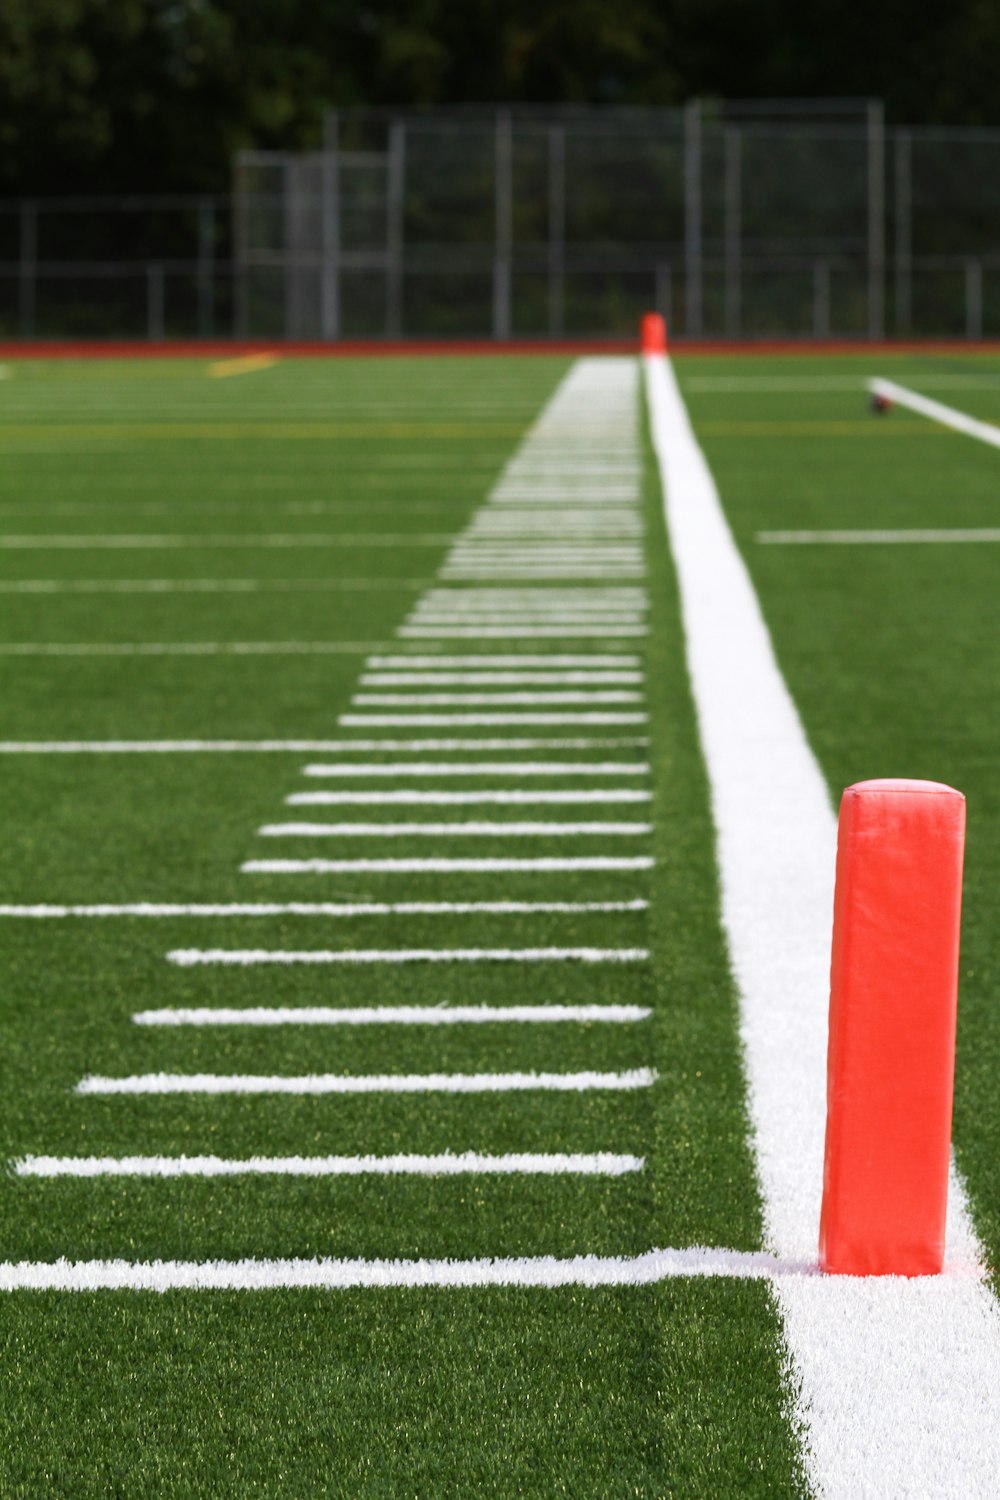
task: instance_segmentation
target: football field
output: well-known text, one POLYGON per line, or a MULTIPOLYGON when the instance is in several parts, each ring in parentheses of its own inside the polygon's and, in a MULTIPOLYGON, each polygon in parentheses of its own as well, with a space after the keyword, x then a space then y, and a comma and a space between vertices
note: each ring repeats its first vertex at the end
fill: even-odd
POLYGON ((0 387, 0 911, 3 1158, 0 1180, 0 1494, 15 1496, 501 1496, 976 1495, 997 1470, 1000 1326, 990 1279, 1000 1245, 1000 995, 996 910, 1000 876, 1000 510, 1000 357, 875 351, 864 355, 694 355, 655 371, 626 356, 13 360, 0 387), (816 1275, 833 818, 844 785, 880 775, 945 780, 969 798, 956 1086, 953 1256, 937 1284, 842 1285, 816 1275), (869 380, 903 388, 886 415, 868 411, 869 380))

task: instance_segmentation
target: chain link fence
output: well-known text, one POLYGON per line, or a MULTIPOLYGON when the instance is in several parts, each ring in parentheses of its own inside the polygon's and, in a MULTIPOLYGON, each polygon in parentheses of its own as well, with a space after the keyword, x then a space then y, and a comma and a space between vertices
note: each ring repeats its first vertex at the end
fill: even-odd
POLYGON ((1000 130, 886 128, 878 101, 750 102, 694 101, 682 109, 489 107, 416 112, 357 109, 330 114, 322 151, 300 154, 245 152, 237 156, 232 196, 49 199, 0 204, 0 336, 31 338, 524 339, 633 336, 642 310, 659 308, 677 338, 1000 337, 1000 130))

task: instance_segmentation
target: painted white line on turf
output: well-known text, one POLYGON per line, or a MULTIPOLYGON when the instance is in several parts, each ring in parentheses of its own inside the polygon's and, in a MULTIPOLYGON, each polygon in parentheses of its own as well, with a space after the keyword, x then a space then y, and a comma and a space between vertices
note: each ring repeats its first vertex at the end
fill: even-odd
POLYGON ((179 967, 212 966, 246 967, 264 965, 294 966, 311 965, 385 966, 418 963, 523 963, 576 962, 590 965, 639 963, 648 961, 649 950, 639 948, 609 949, 590 947, 547 947, 518 949, 406 949, 350 950, 190 949, 172 950, 166 954, 167 961, 179 967))
POLYGON ((363 687, 404 687, 412 684, 424 686, 487 686, 495 687, 543 685, 555 687, 577 685, 584 686, 625 685, 642 686, 645 674, 637 670, 627 671, 536 669, 532 670, 440 671, 380 671, 364 673, 359 684, 363 687))
POLYGON ((105 1290, 162 1293, 175 1290, 222 1291, 262 1291, 292 1289, 342 1290, 372 1288, 470 1288, 515 1287, 546 1289, 575 1286, 588 1288, 646 1286, 673 1278, 714 1277, 777 1281, 814 1276, 813 1268, 807 1264, 782 1263, 767 1254, 698 1247, 656 1250, 632 1257, 576 1256, 562 1259, 552 1256, 463 1260, 353 1260, 322 1258, 270 1260, 132 1262, 109 1260, 0 1263, 0 1291, 41 1291, 92 1292, 105 1290))
POLYGON ((596 790, 460 791, 390 791, 378 790, 361 792, 325 791, 293 793, 284 799, 288 805, 474 805, 589 804, 645 803, 652 799, 651 791, 628 788, 622 789, 605 787, 596 790))
POLYGON ((628 1091, 652 1086, 657 1076, 653 1069, 641 1068, 614 1073, 587 1071, 573 1073, 529 1072, 462 1074, 313 1075, 291 1076, 191 1074, 181 1075, 163 1073, 120 1077, 87 1076, 76 1085, 75 1093, 88 1096, 201 1094, 208 1095, 337 1095, 435 1093, 477 1093, 541 1091, 572 1092, 601 1091, 628 1091))
POLYGON ((596 638, 601 639, 622 639, 643 637, 649 632, 645 625, 627 625, 589 626, 575 625, 545 626, 533 625, 529 628, 506 626, 440 626, 402 625, 396 633, 400 639, 500 639, 538 640, 549 639, 564 640, 596 638))
MULTIPOLYGON (((346 740, 202 740, 0 741, 0 754, 239 753, 331 752, 348 753, 439 751, 471 751, 615 748, 647 744, 645 737, 622 737, 613 739, 541 738, 486 739, 346 740)), ((354 767, 319 770, 311 774, 360 774, 354 767)), ((378 768, 369 768, 363 773, 391 775, 397 768, 385 765, 378 768)))
POLYGON ((305 776, 326 778, 391 777, 404 776, 421 778, 498 776, 519 777, 550 777, 556 779, 566 776, 647 776, 650 772, 650 763, 642 761, 561 762, 531 761, 484 762, 398 762, 394 764, 309 764, 302 769, 305 776))
POLYGON ((566 914, 636 912, 648 909, 648 901, 638 898, 624 901, 588 901, 352 902, 323 902, 129 903, 0 905, 0 918, 25 919, 113 918, 118 917, 158 918, 197 917, 205 918, 242 916, 254 918, 281 915, 340 918, 400 915, 468 915, 479 914, 508 915, 537 913, 566 914))
POLYGON ((358 707, 482 706, 503 705, 632 704, 644 702, 643 692, 627 689, 585 689, 555 689, 543 691, 442 692, 432 691, 412 693, 378 692, 361 691, 353 695, 352 704, 358 707))
POLYGON ((648 717, 644 712, 618 711, 604 711, 478 713, 358 713, 348 712, 338 716, 338 724, 343 727, 417 727, 531 725, 636 725, 648 723, 648 717))
POLYGON ((642 666, 642 658, 636 654, 599 653, 579 654, 552 653, 540 654, 470 654, 459 655, 393 654, 371 656, 365 670, 411 672, 462 669, 481 670, 495 668, 508 669, 539 668, 547 671, 557 668, 614 669, 639 670, 642 666))
MULTIPOLYGON (((689 665, 716 822, 724 923, 740 997, 751 1114, 769 1246, 779 1257, 815 1266, 825 1130, 827 1009, 836 827, 829 794, 779 670, 750 579, 729 531, 710 472, 691 428, 672 370, 664 357, 645 358, 653 439, 663 479, 668 526, 679 577, 689 665)), ((948 1258, 967 1274, 914 1279, 826 1277, 774 1278, 793 1366, 797 1424, 804 1435, 804 1457, 814 1491, 831 1500, 910 1494, 931 1497, 989 1495, 1000 1470, 1000 1430, 994 1405, 1000 1381, 1000 1310, 977 1269, 981 1262, 961 1181, 952 1174, 948 1258)))
POLYGON ((380 1175, 452 1176, 465 1175, 575 1175, 616 1177, 643 1170, 644 1157, 604 1152, 586 1154, 558 1153, 514 1153, 491 1155, 471 1151, 431 1155, 292 1157, 254 1157, 242 1160, 207 1156, 85 1157, 27 1156, 14 1162, 15 1175, 24 1178, 56 1178, 141 1177, 167 1179, 194 1177, 213 1178, 253 1175, 311 1177, 380 1175))
POLYGON ((353 547, 442 547, 452 540, 451 534, 408 534, 292 533, 286 534, 234 533, 219 535, 194 533, 182 535, 152 534, 5 534, 0 531, 0 550, 94 550, 235 549, 252 548, 267 549, 353 547))
POLYGON ((383 1006, 361 1007, 288 1006, 233 1008, 187 1007, 153 1009, 133 1014, 132 1021, 138 1025, 173 1026, 398 1025, 540 1024, 566 1023, 633 1024, 650 1018, 651 1010, 645 1007, 613 1004, 491 1006, 487 1005, 442 1005, 435 1006, 383 1006))
POLYGON ((24 643, 0 644, 0 655, 33 657, 140 656, 227 656, 363 654, 379 649, 377 643, 357 642, 183 642, 159 643, 24 643))
POLYGON ((651 869, 654 862, 652 856, 544 856, 523 858, 469 857, 321 859, 268 859, 248 860, 240 866, 241 872, 263 874, 388 873, 544 873, 594 871, 634 871, 651 869))
POLYGON ((1000 447, 1000 427, 980 420, 892 381, 881 378, 868 380, 868 388, 875 395, 884 396, 894 403, 908 408, 955 431, 995 447, 1000 447))
POLYGON ((299 579, 60 579, 0 580, 0 593, 27 594, 137 594, 202 593, 206 594, 292 592, 395 591, 422 587, 426 580, 418 578, 336 578, 326 579, 303 578, 299 579))
POLYGON ((756 532, 755 541, 764 545, 856 545, 954 543, 994 543, 1000 541, 1000 528, 924 528, 920 529, 902 529, 771 531, 756 532))
POLYGON ((259 836, 272 837, 406 838, 413 837, 523 837, 634 836, 648 835, 652 830, 651 823, 602 821, 588 822, 502 822, 457 820, 453 822, 364 823, 359 821, 342 823, 296 822, 264 825, 257 830, 259 836))

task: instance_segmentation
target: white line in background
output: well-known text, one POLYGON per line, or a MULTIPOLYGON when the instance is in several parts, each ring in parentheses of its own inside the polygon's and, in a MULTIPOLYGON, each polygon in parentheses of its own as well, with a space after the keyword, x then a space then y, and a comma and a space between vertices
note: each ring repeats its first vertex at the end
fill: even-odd
MULTIPOLYGON (((836 827, 827 787, 780 673, 749 575, 729 532, 715 487, 665 357, 645 360, 653 439, 663 479, 669 532, 679 577, 689 666, 710 782, 717 833, 724 923, 740 997, 754 1143, 763 1192, 767 1240, 778 1256, 816 1266, 825 1120, 827 1002, 836 827)), ((996 1419, 996 1393, 1000 1385, 1000 1311, 979 1270, 982 1254, 971 1227, 962 1182, 952 1177, 949 1256, 965 1273, 923 1278, 792 1277, 774 1280, 793 1364, 790 1382, 813 1490, 829 1500, 908 1494, 953 1498, 993 1494, 1000 1465, 1000 1426, 996 1419)))
POLYGON ((641 761, 587 762, 504 761, 498 762, 402 762, 391 764, 310 764, 303 768, 303 775, 322 778, 388 777, 392 778, 401 776, 422 778, 499 776, 520 777, 608 776, 617 777, 647 776, 650 771, 650 763, 641 761))
POLYGON ((400 639, 513 639, 530 641, 547 639, 566 640, 591 638, 620 639, 643 637, 649 632, 645 625, 607 625, 607 626, 575 625, 517 627, 509 626, 439 626, 403 625, 396 631, 400 639))
POLYGON ((435 1006, 380 1006, 362 1007, 286 1006, 235 1008, 186 1007, 153 1009, 134 1013, 132 1019, 138 1025, 175 1026, 396 1025, 535 1024, 634 1024, 649 1018, 652 1012, 646 1007, 610 1004, 489 1006, 485 1005, 442 1005, 435 1006))
POLYGON ((165 534, 5 534, 0 531, 0 550, 125 550, 279 548, 382 547, 443 547, 453 540, 451 533, 433 534, 401 534, 299 533, 277 534, 250 533, 169 535, 165 534))
POLYGON ((257 831, 259 836, 273 838, 305 838, 310 839, 330 837, 353 840, 379 838, 399 839, 428 838, 443 840, 454 838, 487 838, 491 839, 577 837, 642 837, 652 832, 649 822, 616 822, 612 821, 578 822, 503 822, 456 820, 451 822, 436 823, 416 821, 390 824, 353 822, 339 823, 309 822, 292 822, 262 826, 257 831))
POLYGON ((589 804, 645 803, 651 801, 652 793, 646 790, 603 787, 595 790, 461 791, 456 792, 444 791, 322 791, 293 793, 284 799, 288 805, 472 805, 589 804))
POLYGON ((585 689, 576 689, 536 691, 444 692, 433 691, 409 693, 359 691, 353 695, 352 704, 358 707, 416 707, 521 705, 618 704, 635 704, 644 702, 644 692, 628 689, 585 689))
POLYGON ((657 1077, 653 1069, 643 1068, 614 1073, 587 1071, 574 1073, 528 1072, 461 1074, 314 1075, 296 1076, 225 1075, 207 1074, 175 1075, 163 1073, 120 1077, 87 1076, 74 1089, 78 1095, 161 1095, 184 1094, 225 1095, 292 1095, 526 1092, 530 1091, 582 1092, 599 1090, 628 1091, 651 1086, 657 1077))
POLYGON ((813 1275, 812 1267, 791 1263, 782 1264, 767 1254, 695 1246, 684 1249, 653 1250, 633 1257, 577 1256, 563 1259, 551 1256, 465 1260, 352 1260, 321 1258, 275 1260, 255 1259, 193 1262, 173 1261, 134 1262, 109 1260, 0 1263, 0 1291, 133 1291, 159 1293, 175 1290, 225 1291, 264 1291, 285 1289, 444 1288, 522 1287, 544 1289, 572 1286, 589 1288, 644 1286, 679 1277, 719 1277, 776 1281, 813 1275))
POLYGON ((868 380, 869 390, 951 429, 995 447, 1000 447, 1000 427, 980 420, 949 406, 920 394, 906 387, 882 378, 868 380))
POLYGON ((534 712, 462 713, 346 713, 339 716, 338 724, 343 727, 416 727, 534 725, 638 725, 647 723, 647 716, 644 712, 613 711, 534 712))
POLYGON ((285 915, 350 919, 369 916, 454 915, 570 914, 636 912, 648 909, 648 901, 639 898, 625 901, 562 901, 376 902, 280 902, 172 903, 139 902, 120 904, 62 904, 0 905, 0 918, 26 919, 111 918, 117 917, 166 918, 265 917, 285 915))
MULTIPOLYGON (((145 740, 53 741, 0 741, 0 754, 254 753, 329 753, 445 751, 480 751, 556 749, 608 749, 648 744, 645 737, 624 737, 611 739, 577 738, 525 738, 506 739, 470 739, 362 740, 145 740)), ((397 767, 384 766, 366 770, 365 774, 394 774, 397 767)), ((357 774, 345 768, 314 774, 357 774)))
POLYGON ((167 952, 167 961, 179 967, 209 966, 316 965, 380 966, 419 963, 528 963, 575 962, 594 965, 607 963, 616 964, 647 962, 649 951, 641 948, 609 949, 590 947, 546 947, 517 949, 404 949, 360 950, 180 949, 167 952))
POLYGON ((289 859, 263 859, 246 861, 240 867, 242 873, 265 874, 387 873, 392 874, 427 873, 542 873, 593 871, 634 871, 652 869, 654 861, 651 856, 545 856, 530 858, 457 858, 434 857, 429 858, 289 859))
POLYGON ((454 1176, 476 1174, 507 1175, 557 1175, 620 1176, 641 1171, 646 1163, 642 1157, 604 1152, 585 1154, 557 1153, 513 1153, 496 1155, 468 1152, 431 1155, 292 1157, 256 1157, 240 1160, 211 1156, 83 1157, 27 1156, 15 1162, 14 1171, 21 1178, 55 1178, 140 1177, 170 1179, 193 1177, 213 1178, 253 1175, 311 1177, 378 1175, 454 1176))
POLYGON ((429 670, 508 668, 520 670, 526 668, 540 668, 546 670, 557 668, 641 669, 642 658, 634 654, 539 654, 390 655, 372 655, 366 666, 366 670, 420 671, 429 670))
POLYGON ((347 579, 335 578, 263 579, 60 579, 0 580, 0 593, 51 594, 79 594, 253 593, 380 591, 414 590, 423 587, 427 580, 420 578, 368 578, 354 577, 347 579))
POLYGON ((366 672, 361 679, 360 687, 449 686, 524 686, 533 685, 560 686, 643 685, 644 674, 638 670, 628 671, 536 669, 532 670, 440 671, 414 671, 366 672))
POLYGON ((0 644, 0 655, 34 657, 117 656, 228 656, 362 654, 380 649, 377 643, 341 642, 288 642, 66 643, 22 643, 0 644))
POLYGON ((954 543, 994 543, 1000 541, 1000 528, 924 528, 920 529, 862 529, 783 531, 762 531, 755 534, 755 541, 764 545, 856 545, 954 543))

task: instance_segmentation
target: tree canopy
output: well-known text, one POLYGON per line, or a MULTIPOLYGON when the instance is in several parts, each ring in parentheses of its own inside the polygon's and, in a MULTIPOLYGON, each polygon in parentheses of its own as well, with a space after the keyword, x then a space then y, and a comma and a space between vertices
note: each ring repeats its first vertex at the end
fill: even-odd
POLYGON ((320 144, 323 114, 330 106, 360 104, 420 105, 477 102, 670 104, 698 94, 738 98, 876 96, 886 100, 889 118, 900 123, 995 123, 994 59, 1000 52, 1000 8, 973 0, 932 7, 885 0, 878 6, 846 6, 835 0, 559 0, 273 0, 4 0, 0 13, 0 189, 6 193, 226 191, 233 152, 242 147, 302 149, 320 144))

